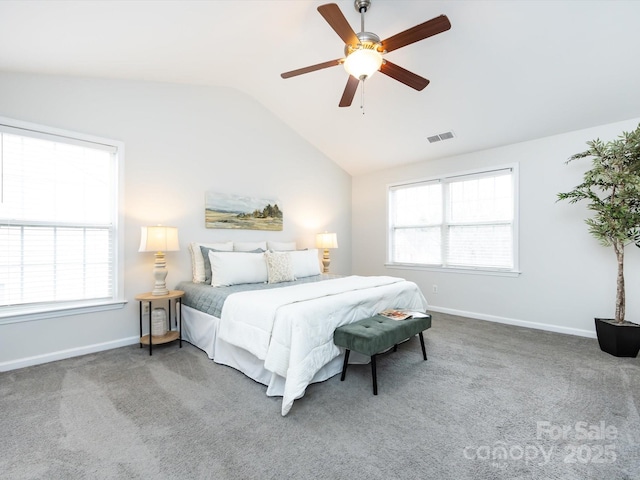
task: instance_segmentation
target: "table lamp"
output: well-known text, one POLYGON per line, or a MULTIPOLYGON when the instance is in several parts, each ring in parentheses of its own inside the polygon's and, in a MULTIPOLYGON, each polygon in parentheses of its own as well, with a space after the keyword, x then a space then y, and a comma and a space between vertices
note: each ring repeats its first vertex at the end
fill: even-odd
POLYGON ((159 226, 151 226, 141 227, 141 239, 139 252, 155 252, 155 262, 153 272, 155 283, 153 291, 151 293, 155 296, 166 295, 170 292, 166 287, 165 281, 168 271, 166 267, 165 251, 179 251, 178 230, 176 227, 159 226))
POLYGON ((338 248, 337 237, 336 233, 325 233, 327 232, 317 234, 316 239, 316 247, 323 249, 323 257, 322 261, 323 267, 323 273, 328 273, 330 264, 329 249, 338 248))

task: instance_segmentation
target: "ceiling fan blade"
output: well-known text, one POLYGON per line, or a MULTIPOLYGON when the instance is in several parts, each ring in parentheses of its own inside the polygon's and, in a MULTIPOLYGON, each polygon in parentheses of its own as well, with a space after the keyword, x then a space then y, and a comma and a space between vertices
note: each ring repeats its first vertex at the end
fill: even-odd
POLYGON ((345 44, 357 45, 359 42, 358 38, 339 8, 336 4, 332 3, 319 6, 317 9, 318 11, 341 38, 345 44))
POLYGON ((430 20, 399 33, 381 42, 383 49, 389 52, 432 36, 443 32, 450 29, 451 25, 449 20, 446 15, 441 15, 430 20))
POLYGON ((416 90, 421 91, 431 82, 429 80, 407 70, 386 60, 381 66, 380 71, 390 77, 416 90))
POLYGON ((310 66, 287 72, 281 74, 281 77, 284 79, 308 73, 322 69, 334 66, 339 65, 343 62, 343 59, 338 59, 310 66))
POLYGON ((346 86, 339 104, 339 107, 346 107, 350 106, 352 102, 356 92, 359 82, 359 80, 351 75, 350 75, 347 82, 346 86))

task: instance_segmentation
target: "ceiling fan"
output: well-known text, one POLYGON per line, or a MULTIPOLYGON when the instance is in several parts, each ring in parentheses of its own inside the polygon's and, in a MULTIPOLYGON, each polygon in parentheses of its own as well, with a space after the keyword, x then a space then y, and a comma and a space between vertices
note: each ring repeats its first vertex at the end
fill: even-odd
POLYGON ((322 5, 317 8, 319 12, 345 43, 344 53, 346 57, 283 73, 280 76, 285 79, 338 65, 343 64, 349 75, 348 81, 339 104, 340 107, 347 107, 351 105, 359 83, 369 77, 378 70, 384 74, 416 90, 421 91, 429 84, 429 80, 396 65, 383 58, 384 54, 443 32, 451 28, 451 24, 445 15, 441 15, 381 41, 377 35, 371 32, 366 32, 364 26, 364 15, 371 5, 371 0, 354 0, 355 9, 361 14, 361 32, 356 35, 337 5, 333 3, 322 5))

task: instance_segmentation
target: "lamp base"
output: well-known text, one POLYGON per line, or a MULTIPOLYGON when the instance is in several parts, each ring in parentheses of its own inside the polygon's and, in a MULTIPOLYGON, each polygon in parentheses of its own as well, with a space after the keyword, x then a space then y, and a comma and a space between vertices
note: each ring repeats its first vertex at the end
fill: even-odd
POLYGON ((323 273, 329 273, 330 260, 329 253, 329 249, 324 249, 322 261, 323 267, 323 273))
POLYGON ((168 295, 169 291, 166 287, 165 281, 168 271, 166 268, 165 256, 163 252, 155 252, 155 262, 153 272, 155 282, 153 291, 150 293, 154 296, 168 295))

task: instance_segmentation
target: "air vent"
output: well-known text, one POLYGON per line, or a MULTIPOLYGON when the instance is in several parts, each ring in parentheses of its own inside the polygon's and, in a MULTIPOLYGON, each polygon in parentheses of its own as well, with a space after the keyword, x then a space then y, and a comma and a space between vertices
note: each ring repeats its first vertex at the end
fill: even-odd
POLYGON ((435 143, 440 141, 454 138, 454 133, 451 131, 447 132, 445 132, 440 134, 428 137, 429 144, 430 143, 435 143))

